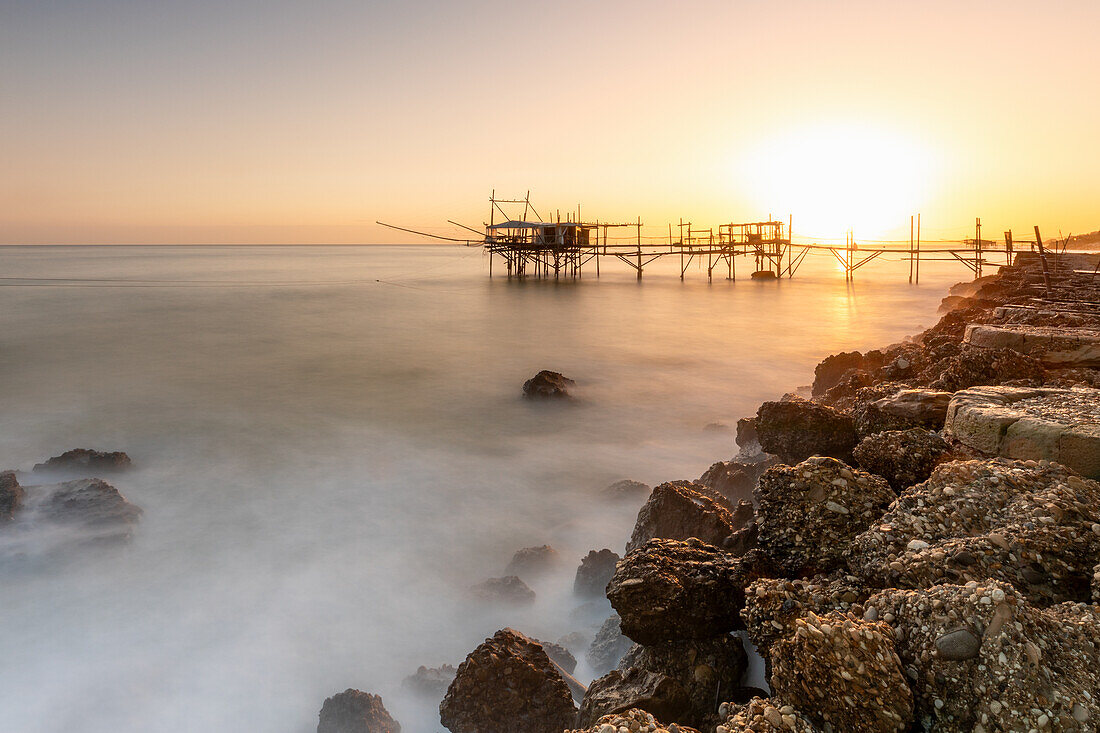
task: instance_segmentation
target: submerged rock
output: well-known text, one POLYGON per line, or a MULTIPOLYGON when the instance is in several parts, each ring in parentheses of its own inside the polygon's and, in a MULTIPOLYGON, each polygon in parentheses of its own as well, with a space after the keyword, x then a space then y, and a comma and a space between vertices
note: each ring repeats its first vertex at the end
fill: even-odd
POLYGON ((544 651, 551 660, 567 674, 571 674, 575 671, 577 664, 577 660, 571 652, 564 646, 557 643, 538 640, 534 640, 542 646, 544 651))
POLYGON ((506 576, 516 576, 530 580, 544 575, 561 562, 561 557, 554 548, 549 545, 523 548, 515 552, 505 571, 506 576))
POLYGON ((614 482, 602 490, 602 495, 606 500, 617 501, 637 500, 648 496, 651 491, 651 487, 644 483, 628 479, 625 479, 614 482))
POLYGON ((18 481, 14 472, 10 471, 0 472, 0 522, 9 521, 22 504, 25 493, 18 481))
POLYGON ((1031 606, 1009 585, 992 580, 961 585, 941 585, 920 591, 889 589, 870 597, 866 604, 894 627, 897 650, 915 699, 916 716, 925 729, 955 733, 974 731, 1092 730, 1100 715, 1096 673, 1100 660, 1100 611, 1092 605, 1066 603, 1043 610, 1031 606))
POLYGON ((592 550, 582 559, 575 576, 573 591, 575 595, 586 597, 604 597, 606 592, 606 586, 614 575, 617 562, 621 559, 618 554, 609 549, 603 549, 598 551, 592 550))
POLYGON ((35 465, 32 471, 39 472, 50 471, 70 473, 108 473, 121 471, 131 468, 132 464, 130 457, 123 451, 108 452, 86 449, 75 449, 50 458, 46 461, 35 465))
POLYGON ((489 603, 520 604, 529 604, 535 600, 536 594, 518 576, 512 576, 490 578, 475 586, 471 590, 475 598, 489 603))
POLYGON ((862 469, 885 478, 895 491, 900 491, 928 479, 935 467, 951 457, 952 449, 945 440, 936 433, 919 427, 903 431, 888 431, 865 437, 853 451, 854 460, 862 469))
POLYGON ((390 715, 383 705, 381 697, 353 689, 349 689, 325 700, 319 715, 317 733, 400 733, 401 727, 390 715))
POLYGON ((1100 560, 1100 483, 1076 475, 1055 464, 1042 465, 996 459, 989 461, 958 461, 937 466, 929 480, 906 490, 884 516, 854 541, 849 565, 869 583, 878 587, 927 588, 943 583, 963 583, 993 579, 1009 583, 1034 603, 1044 605, 1066 601, 1089 601, 1092 569, 1100 560))
POLYGON ((737 628, 740 624, 739 612, 744 602, 742 581, 738 573, 737 560, 713 546, 694 538, 684 541, 654 539, 630 553, 619 563, 616 573, 608 587, 607 597, 621 618, 622 633, 639 643, 652 644, 667 641, 713 637, 737 628))
POLYGON ((853 418, 832 408, 802 399, 795 398, 783 401, 763 403, 758 411, 756 427, 763 450, 778 457, 782 462, 793 465, 814 455, 830 456, 850 461, 852 449, 858 442, 853 418))
POLYGON ((562 375, 561 373, 547 370, 542 370, 533 377, 525 382, 523 386, 523 395, 529 399, 558 399, 570 397, 570 388, 575 385, 575 381, 562 375))
POLYGON ((876 733, 894 733, 908 730, 913 719, 913 697, 894 647, 893 631, 887 623, 862 620, 850 615, 835 613, 820 617, 812 612, 794 622, 794 634, 772 646, 772 688, 776 696, 800 710, 820 728, 838 731, 864 731, 876 733))
POLYGON ((476 648, 461 665, 440 706, 440 718, 443 725, 453 733, 484 733, 488 731, 529 731, 533 733, 558 733, 572 726, 577 712, 570 689, 539 643, 512 629, 504 628, 476 648))
POLYGON ((414 674, 405 677, 402 682, 402 687, 417 695, 431 700, 437 704, 441 701, 456 674, 455 666, 448 664, 444 664, 438 667, 432 668, 421 665, 414 674))
POLYGON ((759 543, 774 564, 786 575, 792 577, 825 573, 843 566, 848 546, 855 537, 879 518, 896 496, 884 479, 849 467, 837 459, 815 456, 792 467, 781 465, 768 470, 761 478, 756 490, 759 543))
POLYGON ((735 520, 731 505, 725 498, 704 486, 688 481, 674 481, 657 486, 639 512, 631 538, 627 545, 628 552, 640 547, 650 540, 656 538, 682 540, 695 537, 711 544, 720 545, 723 540, 739 529, 735 520))
POLYGON ((618 666, 622 658, 633 646, 633 642, 621 632, 621 619, 617 614, 613 614, 602 625, 585 654, 585 659, 595 674, 602 675, 618 666))

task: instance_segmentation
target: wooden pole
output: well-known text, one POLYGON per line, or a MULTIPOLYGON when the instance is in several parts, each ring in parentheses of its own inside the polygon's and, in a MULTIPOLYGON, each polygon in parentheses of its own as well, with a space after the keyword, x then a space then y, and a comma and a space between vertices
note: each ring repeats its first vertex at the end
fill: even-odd
POLYGON ((641 281, 642 275, 642 261, 641 238, 640 230, 641 226, 640 215, 637 220, 637 279, 641 281))
POLYGON ((920 255, 921 227, 921 214, 918 212, 917 219, 916 253, 915 278, 915 283, 919 284, 920 255))
POLYGON ((914 218, 911 214, 910 227, 910 252, 909 275, 909 282, 911 285, 913 281, 914 259, 914 218))
POLYGON ((1036 242, 1040 256, 1042 266, 1044 281, 1045 292, 1048 299, 1052 298, 1050 278, 1047 259, 1040 233, 1037 224, 1034 227, 1036 242))

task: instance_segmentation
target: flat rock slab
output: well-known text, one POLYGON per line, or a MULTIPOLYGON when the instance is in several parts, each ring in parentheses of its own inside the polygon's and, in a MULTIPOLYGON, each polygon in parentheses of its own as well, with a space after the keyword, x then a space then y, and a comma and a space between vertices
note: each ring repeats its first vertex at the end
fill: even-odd
POLYGON ((1037 358, 1047 366, 1060 368, 1079 367, 1100 368, 1100 332, 1094 329, 1016 325, 971 324, 966 329, 964 341, 974 346, 989 348, 1008 348, 1037 358))
POLYGON ((1087 388, 1022 388, 998 386, 982 386, 956 392, 949 405, 944 430, 961 443, 985 453, 1021 460, 1051 460, 1068 467, 1089 478, 1100 478, 1100 390, 1087 388))

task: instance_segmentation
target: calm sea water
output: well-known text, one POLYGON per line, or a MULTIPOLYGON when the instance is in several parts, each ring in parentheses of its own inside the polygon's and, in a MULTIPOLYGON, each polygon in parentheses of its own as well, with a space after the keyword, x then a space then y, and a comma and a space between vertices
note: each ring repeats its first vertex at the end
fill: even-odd
POLYGON ((625 476, 650 483, 699 476, 711 463, 734 454, 733 433, 703 430, 709 422, 733 424, 764 401, 811 381, 814 365, 829 352, 887 345, 933 323, 946 286, 968 275, 958 264, 924 263, 920 287, 906 284, 907 263, 872 262, 848 285, 832 260, 810 257, 790 282, 708 281, 696 268, 681 283, 674 263, 649 269, 640 284, 624 265, 576 282, 490 280, 481 251, 446 247, 12 247, 0 248, 0 469, 21 469, 75 446, 128 451, 138 467, 113 482, 146 512, 132 544, 29 573, 0 573, 0 731, 312 731, 323 698, 350 686, 379 693, 406 731, 439 730, 435 711, 403 693, 399 680, 422 664, 458 663, 482 639, 507 624, 549 641, 602 620, 607 608, 581 608, 570 596, 574 568, 588 549, 623 549, 638 507, 607 505, 598 490, 625 476), (514 549, 551 543, 566 558, 561 570, 534 586, 539 600, 529 609, 488 609, 468 600, 466 589, 484 578, 501 575, 514 549), (577 380, 577 402, 532 405, 519 398, 521 382, 543 367, 560 370, 577 380))

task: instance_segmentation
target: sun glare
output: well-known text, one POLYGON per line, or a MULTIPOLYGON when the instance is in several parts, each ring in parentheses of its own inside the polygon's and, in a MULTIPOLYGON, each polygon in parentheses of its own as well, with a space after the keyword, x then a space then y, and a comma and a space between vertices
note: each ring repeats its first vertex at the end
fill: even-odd
POLYGON ((888 130, 863 123, 837 123, 798 127, 775 134, 742 157, 737 168, 738 184, 760 209, 778 215, 791 214, 796 238, 842 240, 849 229, 857 239, 880 238, 907 228, 909 215, 918 212, 927 195, 933 164, 931 153, 916 141, 888 130))

